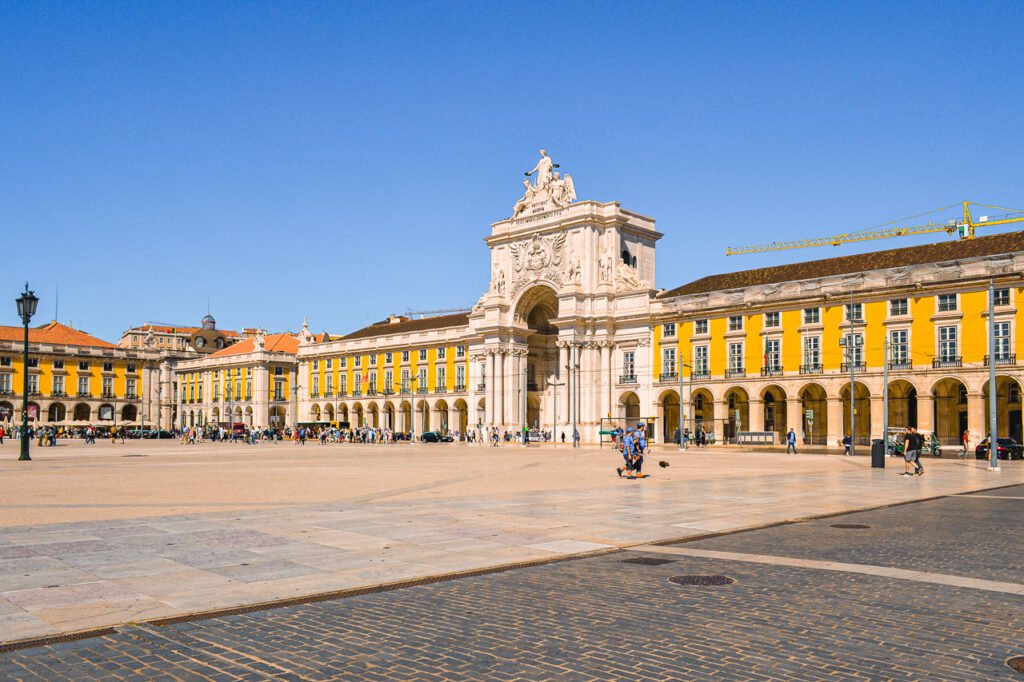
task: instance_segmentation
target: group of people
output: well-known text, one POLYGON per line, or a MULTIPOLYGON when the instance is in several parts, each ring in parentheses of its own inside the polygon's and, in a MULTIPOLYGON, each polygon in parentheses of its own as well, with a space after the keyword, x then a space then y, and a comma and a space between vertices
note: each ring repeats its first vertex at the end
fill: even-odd
POLYGON ((624 466, 616 468, 617 475, 622 478, 625 473, 625 478, 633 480, 645 477, 642 471, 644 456, 647 446, 647 434, 643 423, 639 423, 636 428, 630 427, 624 431, 621 427, 617 429, 613 441, 617 446, 624 460, 624 466))

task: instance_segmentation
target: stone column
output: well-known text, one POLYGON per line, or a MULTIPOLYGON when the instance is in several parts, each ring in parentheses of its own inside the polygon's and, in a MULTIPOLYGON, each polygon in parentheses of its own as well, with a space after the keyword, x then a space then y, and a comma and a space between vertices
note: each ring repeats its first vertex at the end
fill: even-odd
POLYGON ((253 385, 253 417, 255 425, 261 427, 266 428, 269 424, 269 401, 270 397, 269 374, 269 370, 267 364, 260 364, 254 368, 253 385))
POLYGON ((495 356, 493 352, 488 350, 486 354, 486 369, 484 381, 485 385, 485 425, 490 425, 494 423, 495 405, 495 387, 497 383, 495 375, 495 356))
MULTIPOLYGON (((930 394, 919 394, 917 398, 917 415, 918 431, 925 433, 932 433, 935 427, 934 402, 934 397, 930 394)), ((969 426, 973 436, 975 425, 971 421, 969 416, 969 426)), ((968 399, 970 404, 970 395, 968 399)))
MULTIPOLYGON (((787 398, 786 403, 786 424, 784 425, 783 440, 784 442, 789 430, 793 429, 797 439, 797 444, 802 444, 804 436, 803 407, 802 401, 798 398, 787 398)), ((816 415, 816 419, 821 418, 816 415)), ((811 433, 806 435, 810 437, 811 433)))
POLYGON ((505 392, 505 407, 504 412, 506 425, 513 427, 519 423, 518 415, 520 410, 520 399, 519 388, 521 381, 518 370, 519 364, 519 357, 517 349, 511 349, 505 356, 505 371, 506 375, 505 392))
POLYGON ((726 432, 732 416, 727 399, 723 399, 717 404, 715 412, 716 422, 709 426, 705 424, 705 429, 710 432, 714 432, 717 444, 726 444, 726 432))
MULTIPOLYGON (((988 424, 986 421, 987 406, 985 396, 981 393, 968 393, 967 399, 968 413, 968 427, 971 443, 977 443, 988 435, 988 424)), ((1000 420, 1001 432, 1006 433, 1006 422, 1000 420)), ((920 398, 919 400, 919 422, 920 420, 920 398)), ((956 436, 961 437, 960 432, 956 436)))
POLYGON ((843 403, 838 396, 827 396, 827 402, 828 424, 827 445, 830 447, 837 447, 838 442, 846 435, 843 431, 844 418, 843 411, 843 403))
MULTIPOLYGON (((884 421, 884 408, 882 395, 872 395, 870 398, 870 423, 871 429, 868 435, 869 439, 879 438, 883 438, 882 432, 884 421)), ((862 416, 858 413, 858 419, 862 416)))
POLYGON ((600 417, 604 418, 609 416, 610 409, 611 381, 611 343, 607 341, 600 343, 599 373, 597 383, 597 389, 599 392, 599 403, 600 417))
POLYGON ((499 427, 505 424, 504 417, 505 369, 505 357, 503 351, 497 350, 494 355, 495 372, 494 377, 494 391, 495 401, 493 419, 493 425, 499 427))
POLYGON ((764 431, 764 404, 762 399, 749 399, 748 405, 749 421, 749 426, 744 426, 742 430, 757 431, 757 432, 764 431))
MULTIPOLYGON (((559 356, 559 362, 557 375, 559 386, 556 387, 557 393, 557 419, 560 429, 571 422, 571 416, 569 410, 569 396, 570 386, 569 379, 570 373, 568 367, 570 361, 568 345, 564 342, 558 342, 559 356)), ((567 437, 572 435, 567 433, 567 437)), ((558 439, 560 443, 560 435, 558 439)))
POLYGON ((160 363, 160 389, 158 392, 158 400, 160 404, 160 427, 169 430, 174 428, 173 419, 174 406, 177 401, 174 390, 173 375, 170 362, 165 360, 160 363))
POLYGON ((449 405, 448 412, 448 428, 453 432, 457 430, 461 430, 461 426, 459 422, 459 412, 453 405, 449 405))

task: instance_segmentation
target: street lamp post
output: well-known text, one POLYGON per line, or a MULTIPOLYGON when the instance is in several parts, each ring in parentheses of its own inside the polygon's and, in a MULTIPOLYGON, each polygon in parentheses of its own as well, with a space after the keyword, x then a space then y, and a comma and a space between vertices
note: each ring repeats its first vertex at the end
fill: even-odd
POLYGON ((23 389, 23 406, 19 461, 31 461, 29 450, 30 446, 28 434, 28 405, 29 383, 29 323, 36 311, 39 299, 28 289, 28 285, 26 281, 25 290, 16 301, 19 316, 22 320, 24 328, 23 389))
MULTIPOLYGON (((680 395, 679 408, 679 432, 680 438, 679 449, 685 450, 689 447, 683 430, 685 413, 683 406, 683 379, 682 370, 684 367, 690 370, 688 377, 688 401, 692 403, 692 368, 688 363, 678 362, 679 380, 679 391, 680 395)), ((692 413, 692 404, 688 406, 692 413)))

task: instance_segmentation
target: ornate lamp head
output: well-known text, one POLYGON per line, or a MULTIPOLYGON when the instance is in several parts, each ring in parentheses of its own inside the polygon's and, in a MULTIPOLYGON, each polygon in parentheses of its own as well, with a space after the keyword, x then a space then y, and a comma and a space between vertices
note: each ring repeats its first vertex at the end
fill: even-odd
POLYGON ((19 317, 21 317, 23 323, 27 325, 36 312, 39 298, 34 295, 34 292, 28 289, 28 283, 26 282, 24 293, 16 300, 19 317))

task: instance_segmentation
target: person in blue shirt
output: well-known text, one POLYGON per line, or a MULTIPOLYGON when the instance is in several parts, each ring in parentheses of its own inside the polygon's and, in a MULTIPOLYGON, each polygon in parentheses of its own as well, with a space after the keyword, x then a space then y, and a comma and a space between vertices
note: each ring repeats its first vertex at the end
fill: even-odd
POLYGON ((796 435, 794 429, 791 428, 787 435, 787 454, 789 454, 791 450, 793 454, 797 454, 796 445, 796 435))
POLYGON ((621 452, 624 460, 625 466, 616 469, 618 475, 621 479, 624 470, 629 478, 634 478, 633 473, 633 454, 634 444, 633 429, 629 428, 622 437, 620 441, 621 445, 621 452))

